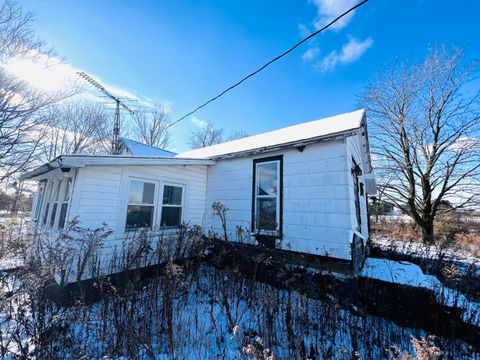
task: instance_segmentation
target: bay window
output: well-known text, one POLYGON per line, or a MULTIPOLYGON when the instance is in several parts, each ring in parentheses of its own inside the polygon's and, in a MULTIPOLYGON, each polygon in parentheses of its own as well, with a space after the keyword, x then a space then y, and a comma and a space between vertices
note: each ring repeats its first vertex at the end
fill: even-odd
POLYGON ((73 177, 65 177, 54 179, 42 180, 39 185, 37 200, 35 211, 35 219, 39 225, 47 226, 53 229, 63 229, 65 225, 72 186, 73 177))

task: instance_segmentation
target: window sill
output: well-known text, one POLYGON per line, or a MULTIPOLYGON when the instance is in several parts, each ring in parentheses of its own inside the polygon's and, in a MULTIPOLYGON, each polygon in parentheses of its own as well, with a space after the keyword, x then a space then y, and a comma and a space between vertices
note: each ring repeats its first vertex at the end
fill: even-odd
POLYGON ((270 237, 281 238, 282 236, 280 232, 279 231, 267 230, 262 230, 258 231, 259 230, 250 233, 251 236, 259 237, 257 236, 264 237, 270 237))
POLYGON ((169 231, 176 230, 180 228, 180 226, 163 226, 165 227, 153 228, 139 228, 125 229, 124 232, 126 234, 131 234, 137 232, 144 231, 152 233, 156 233, 164 231, 169 231))

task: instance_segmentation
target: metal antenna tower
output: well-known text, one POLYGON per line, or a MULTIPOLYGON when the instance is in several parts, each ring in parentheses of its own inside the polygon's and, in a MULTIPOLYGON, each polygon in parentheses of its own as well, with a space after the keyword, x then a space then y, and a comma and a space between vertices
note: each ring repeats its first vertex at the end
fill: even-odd
POLYGON ((115 102, 115 116, 113 133, 111 153, 114 155, 119 155, 121 152, 121 145, 119 140, 120 132, 120 107, 128 111, 133 117, 134 111, 129 108, 126 104, 122 102, 120 98, 112 94, 102 85, 90 76, 84 72, 76 72, 80 77, 98 89, 115 102))

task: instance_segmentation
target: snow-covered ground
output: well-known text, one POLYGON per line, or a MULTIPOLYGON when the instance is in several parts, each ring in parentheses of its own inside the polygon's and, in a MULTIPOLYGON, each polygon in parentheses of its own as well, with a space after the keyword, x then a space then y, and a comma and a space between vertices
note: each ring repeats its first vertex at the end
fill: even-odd
MULTIPOLYGON (((325 359, 352 359, 356 353, 362 359, 390 359, 388 349, 393 346, 412 352, 411 336, 418 338, 427 335, 423 330, 402 327, 379 317, 357 314, 344 309, 334 300, 328 301, 315 300, 295 291, 280 290, 266 284, 249 280, 237 272, 218 269, 202 264, 200 268, 185 272, 179 268, 173 268, 168 277, 160 277, 146 284, 138 291, 131 290, 125 295, 118 294, 116 289, 110 289, 114 295, 92 305, 81 304, 68 308, 46 307, 45 318, 35 317, 36 321, 26 322, 24 333, 34 324, 43 325, 42 350, 44 356, 62 359, 94 358, 119 359, 304 359, 308 358, 325 359)), ((438 339, 437 344, 445 354, 445 358, 467 359, 480 358, 479 354, 471 353, 467 345, 459 341, 438 339)), ((16 329, 22 331, 21 318, 9 318, 1 316, 2 329, 16 329)), ((376 276, 387 279, 389 271, 385 264, 379 265, 374 262, 369 265, 376 276)), ((407 272, 420 276, 417 269, 408 268, 407 272)), ((423 284, 425 279, 417 279, 417 284, 423 284)), ((23 339, 32 339, 26 333, 23 339)))
POLYGON ((385 259, 367 258, 363 268, 359 275, 361 276, 398 284, 424 288, 433 291, 439 303, 449 306, 464 309, 463 320, 476 326, 480 326, 480 303, 470 301, 462 294, 458 291, 445 287, 435 276, 424 274, 419 266, 408 262, 396 261, 385 259))
POLYGON ((480 275, 480 261, 478 245, 472 245, 471 249, 462 248, 458 246, 454 246, 443 248, 439 246, 426 244, 420 241, 416 241, 396 240, 386 235, 373 235, 371 240, 373 245, 383 250, 391 251, 416 257, 434 260, 441 257, 445 261, 452 261, 465 267, 470 267, 473 263, 479 270, 479 277, 480 275))
MULTIPOLYGON (((388 348, 395 346, 412 353, 411 337, 419 338, 428 335, 425 331, 400 326, 383 318, 359 313, 353 306, 347 311, 333 297, 328 300, 316 300, 296 291, 280 290, 269 285, 247 279, 238 272, 230 270, 220 270, 205 264, 188 271, 174 266, 167 277, 158 277, 135 290, 131 289, 125 294, 113 286, 107 286, 108 296, 101 301, 90 305, 80 301, 70 308, 60 308, 42 298, 31 302, 15 273, 1 271, 21 265, 21 254, 17 257, 7 257, 4 265, 0 264, 0 278, 4 286, 0 288, 0 344, 1 356, 12 358, 24 351, 38 350, 37 358, 77 359, 82 358, 129 359, 280 359, 353 359, 356 352, 363 359, 390 359, 388 348)), ((450 306, 457 305, 468 310, 464 313, 464 320, 478 325, 480 305, 469 301, 458 292, 441 286, 437 278, 424 274, 418 266, 408 263, 369 258, 361 275, 385 281, 427 288, 435 293, 439 301, 450 306)), ((445 358, 465 359, 480 358, 480 354, 472 353, 468 345, 458 340, 439 338, 436 344, 445 352, 445 358)), ((39 284, 33 273, 27 280, 28 289, 39 284)))
POLYGON ((6 214, 0 216, 0 271, 4 271, 13 270, 23 265, 24 263, 24 255, 22 246, 19 246, 21 241, 28 232, 30 221, 28 216, 24 214, 14 215, 4 215, 6 214))

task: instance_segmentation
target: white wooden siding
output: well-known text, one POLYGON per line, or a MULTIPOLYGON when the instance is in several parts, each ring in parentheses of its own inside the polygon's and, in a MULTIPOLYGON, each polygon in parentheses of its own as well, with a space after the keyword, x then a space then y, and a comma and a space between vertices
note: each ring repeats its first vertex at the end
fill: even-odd
POLYGON ((261 156, 220 160, 208 170, 207 198, 204 226, 220 235, 223 231, 219 219, 213 215, 211 206, 214 201, 219 201, 227 207, 227 232, 230 240, 236 240, 236 226, 242 226, 250 235, 252 212, 252 192, 253 160, 258 158, 283 155, 283 230, 284 238, 281 244, 282 248, 295 251, 331 256, 343 259, 350 259, 350 243, 352 235, 352 213, 349 186, 350 182, 346 146, 344 140, 338 140, 306 146, 303 152, 293 149, 265 154, 261 156))
MULTIPOLYGON (((217 200, 227 207, 227 231, 229 240, 235 241, 239 226, 247 236, 242 240, 253 241, 251 236, 253 160, 283 154, 283 219, 282 223, 283 237, 280 245, 284 249, 351 260, 351 240, 357 223, 353 190, 352 157, 364 170, 358 138, 354 137, 309 145, 301 152, 294 148, 260 155, 217 161, 215 165, 121 166, 87 166, 76 170, 72 195, 67 220, 78 217, 81 227, 98 228, 104 223, 115 233, 108 241, 104 249, 104 256, 111 255, 115 248, 120 248, 125 226, 129 179, 133 177, 157 181, 160 186, 166 183, 185 185, 183 220, 188 223, 202 225, 206 233, 213 231, 223 238, 223 230, 218 217, 214 216, 210 205, 217 200)), ((368 238, 366 196, 360 196, 363 235, 368 238)), ((161 192, 158 188, 156 211, 161 211, 161 192)), ((362 175, 359 180, 365 182, 362 175)))
MULTIPOLYGON (((160 186, 165 183, 181 184, 185 186, 183 217, 183 221, 193 224, 202 225, 205 206, 207 167, 203 166, 180 166, 89 166, 79 169, 74 191, 69 219, 76 216, 80 222, 80 226, 88 228, 96 228, 101 227, 102 223, 106 223, 108 228, 114 231, 114 235, 108 242, 106 246, 110 251, 125 237, 124 224, 126 217, 128 190, 128 182, 131 177, 142 178, 158 181, 160 186)), ((157 196, 156 211, 161 211, 161 198, 157 196)), ((161 194, 161 189, 156 190, 161 194)))

